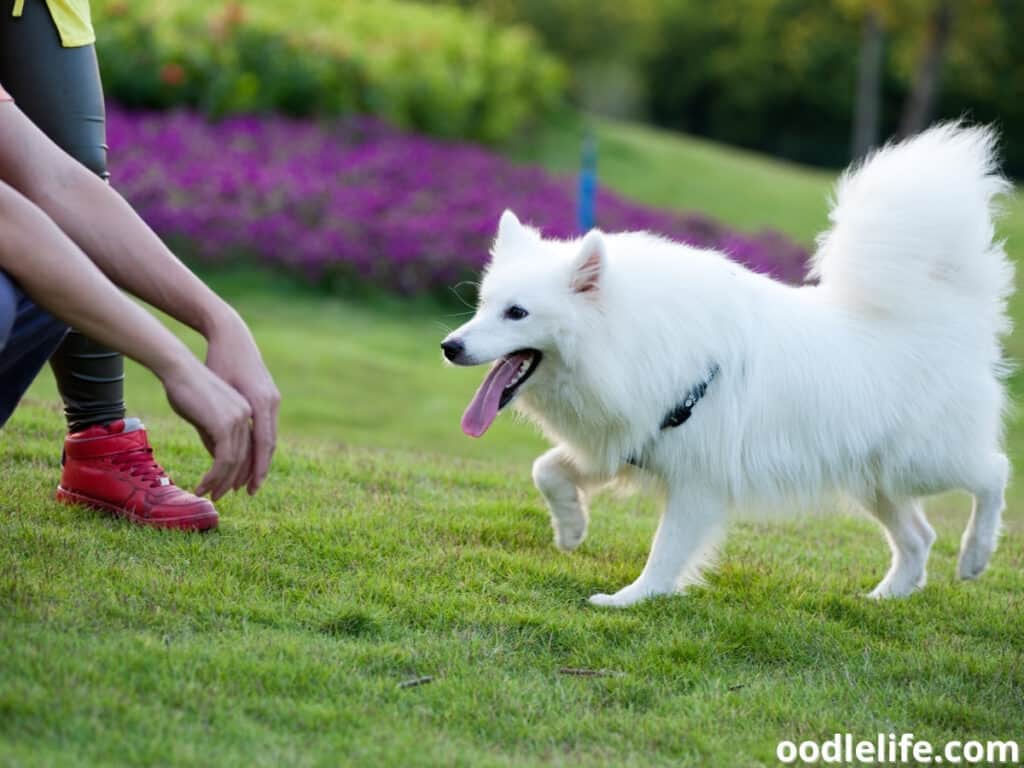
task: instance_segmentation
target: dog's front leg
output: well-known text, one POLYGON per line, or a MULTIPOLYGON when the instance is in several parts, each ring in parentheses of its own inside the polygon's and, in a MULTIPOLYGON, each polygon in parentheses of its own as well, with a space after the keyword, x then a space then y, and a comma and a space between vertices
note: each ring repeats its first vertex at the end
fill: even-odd
POLYGON ((544 497, 549 507, 556 546, 565 551, 570 551, 578 547, 585 538, 588 522, 588 511, 581 488, 585 483, 584 478, 564 446, 557 446, 535 460, 532 473, 535 485, 544 497))
POLYGON ((699 576, 699 569, 724 530, 726 505, 718 495, 702 489, 687 488, 671 491, 646 564, 639 578, 613 595, 597 594, 590 598, 591 603, 600 606, 624 607, 653 596, 673 593, 699 576))

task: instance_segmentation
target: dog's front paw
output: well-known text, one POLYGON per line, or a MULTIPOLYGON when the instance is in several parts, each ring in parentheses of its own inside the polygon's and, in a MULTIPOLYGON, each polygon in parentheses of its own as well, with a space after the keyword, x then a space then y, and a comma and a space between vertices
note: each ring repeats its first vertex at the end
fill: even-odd
POLYGON ((553 522, 555 544, 558 549, 567 552, 575 550, 585 539, 587 528, 586 520, 585 519, 580 522, 572 524, 553 522))
POLYGON ((590 603, 596 606, 621 608, 629 606, 659 594, 667 594, 662 590, 657 590, 638 583, 634 583, 611 595, 601 593, 593 595, 589 598, 590 603))
POLYGON ((579 504, 567 510, 552 511, 551 521, 554 532, 554 541, 557 548, 567 552, 576 550, 586 537, 588 522, 586 512, 579 504))
POLYGON ((877 601, 906 597, 921 589, 925 585, 923 580, 918 581, 900 580, 886 578, 871 591, 865 595, 866 598, 877 601))
POLYGON ((592 595, 589 599, 589 602, 593 605, 601 607, 625 607, 633 603, 631 603, 618 601, 617 595, 612 595, 601 593, 592 595))
POLYGON ((964 544, 958 560, 957 575, 961 580, 972 580, 978 578, 986 569, 993 553, 994 547, 977 540, 972 540, 964 544))

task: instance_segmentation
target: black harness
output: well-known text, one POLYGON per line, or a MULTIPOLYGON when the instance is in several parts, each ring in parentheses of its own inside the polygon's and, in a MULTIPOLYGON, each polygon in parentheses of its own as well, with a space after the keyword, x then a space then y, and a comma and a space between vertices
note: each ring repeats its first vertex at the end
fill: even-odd
MULTIPOLYGON (((682 400, 667 413, 660 424, 661 431, 678 427, 690 419, 697 404, 705 395, 710 385, 721 370, 717 364, 712 364, 706 378, 693 387, 682 400)), ((627 456, 626 463, 643 468, 643 449, 639 456, 632 453, 627 456)))

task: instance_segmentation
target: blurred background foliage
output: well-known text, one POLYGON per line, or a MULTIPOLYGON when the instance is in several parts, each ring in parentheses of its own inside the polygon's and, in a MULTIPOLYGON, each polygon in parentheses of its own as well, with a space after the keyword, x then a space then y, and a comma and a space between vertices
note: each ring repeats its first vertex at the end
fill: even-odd
POLYGON ((1024 175, 1024 3, 1019 0, 730 0, 723 2, 692 0, 440 0, 485 13, 494 20, 530 26, 572 71, 571 94, 576 103, 592 111, 641 120, 801 161, 836 167, 850 160, 852 131, 857 110, 856 87, 869 18, 876 20, 875 36, 881 60, 873 90, 878 120, 871 143, 916 130, 934 119, 966 116, 1002 125, 1008 169, 1024 175), (924 96, 927 104, 910 120, 911 105, 924 96))
MULTIPOLYGON (((790 208, 759 200, 753 220, 735 185, 723 184, 717 206, 713 179, 729 176, 702 146, 687 155, 709 170, 691 181, 681 169, 660 165, 655 135, 617 142, 608 117, 649 124, 820 166, 838 168, 890 137, 912 134, 936 119, 962 116, 1001 125, 1007 171, 1024 174, 1024 0, 524 0, 93 0, 102 73, 112 109, 111 132, 121 189, 167 238, 191 242, 198 257, 213 261, 233 252, 319 279, 337 273, 405 294, 439 292, 480 268, 498 215, 506 205, 527 212, 537 226, 564 237, 576 232, 574 184, 565 174, 577 170, 582 134, 597 134, 603 183, 648 206, 634 206, 603 190, 598 224, 621 229, 651 228, 690 242, 715 245, 764 271, 798 280, 806 252, 784 238, 755 230, 786 220, 790 208), (515 166, 524 159, 556 172, 525 180, 515 166), (249 121, 218 131, 203 124, 241 114, 249 121), (192 117, 149 120, 143 113, 182 109, 192 117), (677 213, 684 206, 723 220, 677 213)), ((800 227, 796 237, 807 244, 811 227, 800 227)))
POLYGON ((212 117, 241 112, 277 112, 295 116, 373 114, 405 128, 436 135, 498 143, 514 137, 561 106, 568 74, 562 63, 544 51, 527 25, 498 25, 479 13, 407 2, 311 0, 210 3, 197 0, 93 0, 103 79, 110 98, 125 106, 161 109, 177 105, 197 108, 212 117))
POLYGON ((440 0, 413 3, 401 0, 252 0, 214 4, 197 0, 94 0, 103 73, 111 98, 128 107, 194 106, 215 117, 234 112, 275 111, 293 115, 374 114, 402 127, 438 136, 501 143, 519 137, 569 102, 589 112, 643 121, 804 162, 837 167, 888 136, 912 133, 933 119, 963 116, 1002 125, 1009 171, 1024 175, 1024 123, 1024 2, 1016 0, 686 0, 440 0), (873 71, 863 67, 872 56, 879 60, 873 71), (860 117, 862 138, 853 135, 860 117))

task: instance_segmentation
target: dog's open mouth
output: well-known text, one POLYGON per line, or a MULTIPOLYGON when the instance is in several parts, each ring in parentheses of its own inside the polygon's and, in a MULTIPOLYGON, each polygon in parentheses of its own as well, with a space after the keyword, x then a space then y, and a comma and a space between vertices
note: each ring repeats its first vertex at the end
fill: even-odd
POLYGON ((473 437, 479 437, 484 434, 494 421, 498 412, 512 401, 519 389, 533 374, 540 362, 542 355, 538 350, 526 349, 512 353, 497 360, 490 370, 465 411, 461 424, 464 433, 473 437))

